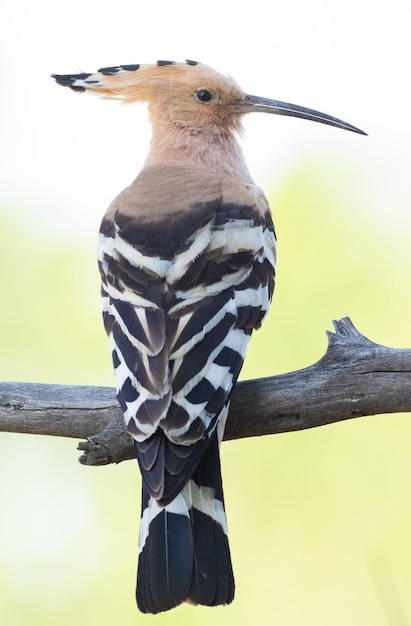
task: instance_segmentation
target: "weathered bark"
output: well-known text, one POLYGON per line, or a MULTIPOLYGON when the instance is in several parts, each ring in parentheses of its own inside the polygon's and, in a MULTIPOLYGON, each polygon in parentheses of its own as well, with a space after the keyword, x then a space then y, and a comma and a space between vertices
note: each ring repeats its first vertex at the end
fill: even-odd
MULTIPOLYGON (((305 369, 277 376, 236 383, 224 439, 235 439, 304 429, 367 415, 411 411, 411 349, 394 349, 375 344, 358 332, 347 317, 334 323, 336 333, 328 333, 329 344, 325 355, 316 363, 305 369)), ((88 465, 99 465, 134 458, 134 451, 130 436, 126 433, 113 388, 17 383, 0 383, 0 431, 53 435, 86 439, 77 446, 83 452, 79 462, 88 465)))

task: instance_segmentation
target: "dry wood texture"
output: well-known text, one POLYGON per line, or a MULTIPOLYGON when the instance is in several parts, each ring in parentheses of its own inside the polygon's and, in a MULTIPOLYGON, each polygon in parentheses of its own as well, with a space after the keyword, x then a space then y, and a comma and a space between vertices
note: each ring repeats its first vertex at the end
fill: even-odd
MULTIPOLYGON (((395 349, 375 344, 359 333, 348 318, 334 322, 335 333, 328 332, 328 347, 324 356, 316 363, 304 369, 274 377, 238 382, 234 390, 225 435, 226 440, 305 429, 357 417, 376 414, 411 411, 411 349, 395 349)), ((79 462, 88 465, 100 465, 134 458, 134 451, 130 436, 126 433, 113 388, 0 382, 0 431, 49 435, 86 439, 77 446, 83 452, 79 462)))

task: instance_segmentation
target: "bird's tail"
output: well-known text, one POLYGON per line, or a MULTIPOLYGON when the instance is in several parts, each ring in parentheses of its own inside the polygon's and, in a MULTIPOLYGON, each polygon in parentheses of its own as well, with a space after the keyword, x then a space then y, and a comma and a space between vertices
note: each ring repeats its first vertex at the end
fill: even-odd
POLYGON ((222 488, 218 440, 215 432, 194 474, 177 497, 169 505, 163 506, 150 497, 143 486, 142 517, 140 531, 140 551, 138 568, 136 597, 139 609, 145 613, 158 613, 172 608, 184 602, 211 606, 230 603, 234 596, 234 581, 228 540, 222 488))

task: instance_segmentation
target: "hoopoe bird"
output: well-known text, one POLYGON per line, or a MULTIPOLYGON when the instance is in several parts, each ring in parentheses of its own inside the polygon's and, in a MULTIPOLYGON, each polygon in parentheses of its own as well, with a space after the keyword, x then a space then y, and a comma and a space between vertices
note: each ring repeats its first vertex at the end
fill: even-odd
POLYGON ((259 328, 269 309, 274 287, 277 250, 275 233, 268 202, 251 177, 237 139, 245 113, 257 111, 304 118, 363 134, 360 130, 334 117, 299 106, 246 94, 234 80, 202 64, 188 60, 182 63, 162 61, 152 64, 105 67, 92 74, 53 75, 57 83, 78 92, 88 92, 129 103, 148 102, 152 131, 151 147, 143 168, 135 180, 111 203, 103 219, 99 235, 99 266, 101 275, 104 325, 110 342, 118 398, 128 430, 133 439, 142 477, 142 502, 136 596, 139 609, 146 614, 166 611, 184 602, 211 606, 231 603, 234 596, 234 580, 228 542, 219 453, 233 387, 240 372, 252 331, 259 328))

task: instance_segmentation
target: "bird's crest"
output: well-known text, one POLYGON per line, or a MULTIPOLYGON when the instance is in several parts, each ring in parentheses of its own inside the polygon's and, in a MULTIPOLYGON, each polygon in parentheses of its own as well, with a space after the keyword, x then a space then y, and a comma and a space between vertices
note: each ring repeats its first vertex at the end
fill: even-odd
POLYGON ((94 73, 81 72, 77 74, 52 75, 58 84, 68 87, 77 92, 92 92, 105 98, 122 100, 126 102, 152 102, 171 89, 185 89, 192 91, 199 91, 207 89, 216 90, 223 94, 224 99, 237 98, 243 96, 243 91, 232 78, 226 76, 203 64, 190 60, 179 62, 160 60, 153 64, 135 64, 114 66, 101 68, 94 73))

